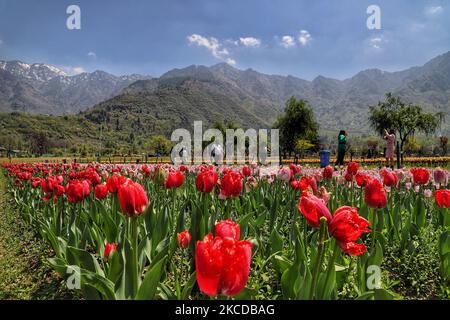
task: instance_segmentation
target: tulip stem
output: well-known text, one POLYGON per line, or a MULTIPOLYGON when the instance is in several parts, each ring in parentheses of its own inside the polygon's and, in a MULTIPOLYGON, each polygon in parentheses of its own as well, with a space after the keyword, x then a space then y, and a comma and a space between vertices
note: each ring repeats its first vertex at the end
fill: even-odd
MULTIPOLYGON (((332 271, 335 267, 335 262, 337 255, 339 251, 339 248, 336 242, 337 241, 334 241, 332 246, 333 248, 333 252, 328 264, 327 268, 327 272, 325 282, 324 282, 326 287, 327 286, 329 279, 330 275, 332 271)), ((322 293, 325 294, 325 292, 322 293)))
POLYGON ((315 265, 313 272, 313 276, 312 283, 310 291, 309 299, 311 300, 315 298, 318 279, 319 273, 321 269, 324 257, 324 254, 326 230, 327 219, 325 217, 321 217, 320 220, 319 241, 318 244, 318 253, 315 265))
POLYGON ((137 292, 139 285, 140 281, 139 274, 140 267, 139 269, 138 252, 138 224, 137 217, 131 217, 130 220, 130 237, 132 248, 131 247, 132 253, 132 258, 134 266, 133 267, 132 282, 133 280, 133 296, 135 296, 137 292))
POLYGON ((375 209, 371 209, 371 217, 372 215, 371 228, 371 247, 372 251, 375 246, 376 229, 377 217, 377 210, 375 209))
POLYGON ((352 174, 351 189, 351 205, 353 208, 354 204, 354 178, 352 174))

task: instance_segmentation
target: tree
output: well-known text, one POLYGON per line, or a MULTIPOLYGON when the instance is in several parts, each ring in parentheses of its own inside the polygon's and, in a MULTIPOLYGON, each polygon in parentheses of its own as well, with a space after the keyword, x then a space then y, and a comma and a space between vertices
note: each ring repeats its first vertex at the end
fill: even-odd
POLYGON ((315 146, 317 146, 319 142, 318 135, 318 130, 319 126, 315 119, 313 110, 305 100, 298 100, 294 97, 291 97, 286 103, 284 114, 279 117, 273 126, 275 129, 279 129, 280 139, 280 146, 283 153, 287 153, 290 155, 295 149, 295 144, 297 140, 302 139, 307 140, 315 146))
POLYGON ((306 151, 311 149, 315 146, 310 141, 305 139, 300 138, 296 140, 294 148, 294 151, 300 155, 300 158, 302 158, 305 150, 306 151))
POLYGON ((405 144, 405 152, 407 152, 411 154, 414 154, 420 152, 422 146, 418 139, 414 138, 415 137, 412 137, 408 138, 405 144))
POLYGON ((370 106, 370 114, 369 121, 373 129, 374 129, 381 134, 386 129, 392 129, 396 131, 400 140, 400 148, 403 152, 404 145, 408 138, 418 132, 422 132, 428 135, 434 133, 443 121, 444 119, 444 113, 438 113, 434 114, 428 113, 424 113, 422 107, 401 101, 400 97, 393 96, 391 93, 387 93, 385 101, 379 102, 377 106, 370 106))
POLYGON ((31 151, 36 154, 41 155, 47 153, 52 146, 53 148, 53 145, 49 139, 47 138, 47 134, 43 132, 33 132, 29 137, 29 138, 31 142, 31 151))
POLYGON ((87 157, 88 153, 87 146, 84 144, 83 143, 80 149, 80 153, 81 157, 87 157))
POLYGON ((168 154, 173 143, 164 136, 160 135, 156 135, 151 137, 149 141, 145 144, 145 149, 150 152, 153 153, 159 153, 162 155, 168 154))
POLYGON ((7 154, 10 154, 12 150, 17 149, 19 149, 18 144, 18 139, 19 139, 18 135, 10 134, 3 134, 1 135, 0 136, 0 146, 3 146, 6 150, 7 154))

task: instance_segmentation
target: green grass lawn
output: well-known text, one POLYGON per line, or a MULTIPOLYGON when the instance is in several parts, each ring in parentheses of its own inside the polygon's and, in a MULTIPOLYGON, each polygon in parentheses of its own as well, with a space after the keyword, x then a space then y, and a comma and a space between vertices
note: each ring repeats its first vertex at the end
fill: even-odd
POLYGON ((54 255, 50 248, 44 241, 39 239, 31 227, 27 225, 22 219, 19 212, 13 208, 6 190, 6 179, 0 172, 0 300, 5 299, 71 299, 75 298, 72 292, 65 288, 65 283, 51 268, 47 261, 47 257, 54 255))

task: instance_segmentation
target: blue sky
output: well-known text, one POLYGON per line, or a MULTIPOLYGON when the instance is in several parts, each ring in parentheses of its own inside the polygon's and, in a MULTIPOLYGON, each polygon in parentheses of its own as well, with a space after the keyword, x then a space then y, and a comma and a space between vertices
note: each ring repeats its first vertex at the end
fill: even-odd
POLYGON ((20 59, 29 62, 43 62, 61 67, 73 73, 100 69, 116 74, 140 73, 157 76, 173 68, 179 68, 194 64, 210 65, 221 62, 228 62, 240 69, 251 68, 261 72, 273 74, 293 75, 310 80, 320 75, 341 79, 349 77, 362 69, 375 68, 392 71, 423 64, 434 57, 450 50, 450 1, 418 0, 378 0, 320 0, 314 1, 288 0, 163 0, 107 0, 71 1, 61 0, 0 0, 0 60, 20 59), (381 10, 381 30, 369 30, 366 25, 368 5, 377 4, 381 10), (67 7, 74 4, 81 8, 81 30, 67 30, 67 7))

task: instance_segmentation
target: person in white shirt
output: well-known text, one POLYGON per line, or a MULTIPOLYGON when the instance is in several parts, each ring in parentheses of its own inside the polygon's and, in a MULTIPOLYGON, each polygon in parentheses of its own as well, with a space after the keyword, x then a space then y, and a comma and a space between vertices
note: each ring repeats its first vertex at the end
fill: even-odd
POLYGON ((221 145, 219 144, 213 143, 211 150, 211 163, 212 163, 216 165, 220 165, 222 163, 223 157, 223 149, 221 145))
POLYGON ((186 148, 184 146, 181 151, 181 160, 184 165, 186 165, 188 162, 188 153, 186 148))

